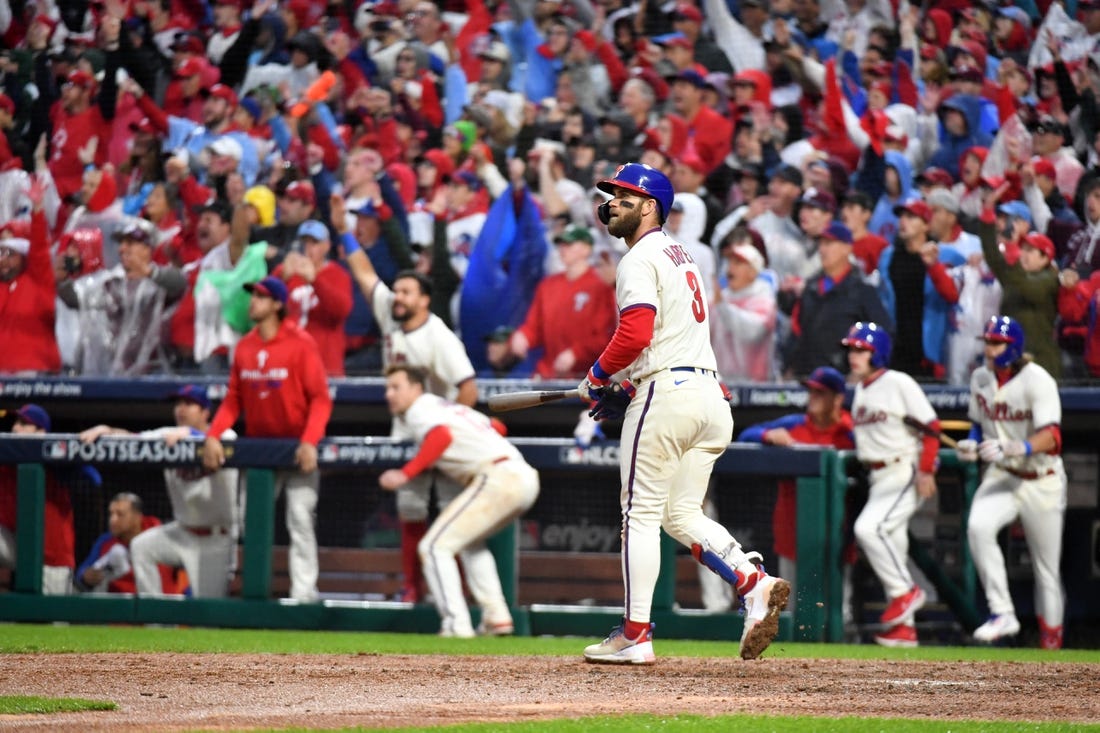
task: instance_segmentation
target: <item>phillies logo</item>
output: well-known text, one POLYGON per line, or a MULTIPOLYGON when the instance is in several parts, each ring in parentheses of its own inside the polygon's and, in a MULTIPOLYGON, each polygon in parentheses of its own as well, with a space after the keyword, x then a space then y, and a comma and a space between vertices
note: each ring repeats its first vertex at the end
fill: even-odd
POLYGON ((864 407, 860 407, 853 416, 853 421, 855 425, 865 425, 884 422, 888 419, 887 413, 883 411, 871 411, 864 407))
POLYGON ((1033 417, 1031 409, 1024 410, 1012 409, 1007 403, 1001 402, 994 402, 991 406, 987 401, 984 395, 978 394, 977 399, 979 408, 985 416, 994 422, 1004 422, 1031 421, 1033 417))

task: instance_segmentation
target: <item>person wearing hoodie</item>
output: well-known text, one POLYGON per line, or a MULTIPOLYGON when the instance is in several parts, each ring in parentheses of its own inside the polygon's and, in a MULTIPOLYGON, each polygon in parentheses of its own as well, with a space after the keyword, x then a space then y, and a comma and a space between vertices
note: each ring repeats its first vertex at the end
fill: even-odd
POLYGON ((948 99, 942 102, 937 110, 940 122, 937 148, 928 161, 929 166, 944 168, 956 178, 960 173, 959 166, 960 156, 969 149, 975 146, 989 147, 993 141, 990 135, 984 132, 981 127, 982 103, 981 98, 967 94, 954 94, 948 99))
POLYGON ((892 361, 893 368, 916 377, 932 377, 941 380, 946 374, 946 348, 949 319, 959 295, 957 286, 948 273, 948 268, 963 264, 966 260, 954 247, 939 244, 928 237, 934 214, 932 208, 923 201, 917 200, 898 207, 899 230, 895 243, 884 250, 879 259, 879 294, 884 306, 897 326, 892 361))
MULTIPOLYGON (((896 212, 896 207, 905 205, 917 198, 917 194, 913 189, 912 169, 905 155, 897 151, 887 150, 884 155, 885 169, 881 185, 883 189, 876 202, 869 226, 871 232, 890 241, 898 234, 898 218, 896 212)), ((868 186, 864 174, 869 169, 865 168, 860 175, 860 190, 867 190, 868 186)))

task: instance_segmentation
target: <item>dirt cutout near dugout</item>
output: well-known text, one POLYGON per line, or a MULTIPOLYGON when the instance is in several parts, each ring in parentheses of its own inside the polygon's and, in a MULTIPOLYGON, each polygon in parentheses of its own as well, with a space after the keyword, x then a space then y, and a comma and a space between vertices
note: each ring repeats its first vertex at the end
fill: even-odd
POLYGON ((0 656, 0 695, 35 695, 110 700, 120 705, 117 711, 0 717, 0 730, 83 731, 169 731, 297 727, 318 728, 436 725, 475 721, 503 722, 610 714, 751 714, 900 717, 920 719, 1093 722, 1100 720, 1100 665, 1065 663, 999 663, 780 659, 661 658, 652 667, 622 667, 586 664, 578 657, 423 656, 419 655, 15 654, 0 656))

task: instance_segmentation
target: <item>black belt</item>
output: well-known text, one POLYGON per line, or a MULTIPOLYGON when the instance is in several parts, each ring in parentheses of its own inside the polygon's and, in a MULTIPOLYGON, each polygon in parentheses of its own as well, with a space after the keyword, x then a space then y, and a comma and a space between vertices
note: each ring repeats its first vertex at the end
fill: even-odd
POLYGON ((712 377, 717 379, 717 373, 713 370, 697 367, 685 366, 671 367, 669 371, 676 372, 690 372, 712 377))
POLYGON ((183 526, 184 529, 193 535, 202 537, 216 535, 227 535, 230 533, 228 528, 224 527, 193 527, 183 526))
POLYGON ((878 470, 894 464, 902 462, 904 458, 894 458, 884 461, 866 461, 862 462, 865 467, 870 470, 878 470))
POLYGON ((1019 478, 1027 480, 1032 480, 1051 475, 1055 473, 1055 469, 1048 469, 1046 472, 1040 473, 1032 471, 1021 471, 1001 466, 1002 469, 1011 474, 1019 478))

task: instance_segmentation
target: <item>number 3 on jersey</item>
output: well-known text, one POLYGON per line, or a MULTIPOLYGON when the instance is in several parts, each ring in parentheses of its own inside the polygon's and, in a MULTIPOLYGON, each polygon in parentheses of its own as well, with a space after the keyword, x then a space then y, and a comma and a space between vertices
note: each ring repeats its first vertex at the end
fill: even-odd
POLYGON ((706 310, 702 290, 697 276, 694 271, 689 270, 685 272, 687 283, 693 294, 692 312, 697 322, 703 323, 706 317, 706 310))

